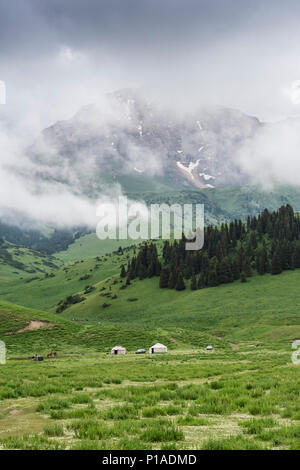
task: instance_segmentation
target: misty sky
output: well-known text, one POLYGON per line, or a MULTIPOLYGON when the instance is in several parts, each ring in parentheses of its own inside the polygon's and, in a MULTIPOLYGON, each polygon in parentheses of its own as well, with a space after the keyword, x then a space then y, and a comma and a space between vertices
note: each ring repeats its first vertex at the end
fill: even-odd
POLYGON ((153 89, 160 98, 180 107, 189 107, 199 103, 222 104, 238 108, 263 120, 275 120, 299 113, 300 95, 297 82, 300 78, 300 1, 293 0, 138 0, 0 0, 0 79, 5 80, 7 87, 7 105, 0 108, 0 119, 4 116, 20 126, 20 132, 35 132, 58 119, 68 118, 82 105, 100 99, 104 93, 123 87, 139 87, 153 89))
MULTIPOLYGON (((33 162, 28 159, 24 150, 33 143, 42 130, 59 120, 69 119, 84 105, 94 102, 105 105, 103 97, 106 93, 122 88, 141 88, 164 105, 175 107, 177 112, 193 111, 205 105, 221 105, 233 107, 267 122, 284 121, 279 125, 266 126, 250 141, 246 141, 237 155, 238 165, 256 181, 264 185, 271 183, 300 184, 300 120, 284 120, 291 116, 300 116, 300 0, 0 0, 0 79, 6 83, 7 100, 5 105, 0 104, 0 215, 14 208, 38 220, 70 225, 95 222, 95 204, 76 193, 76 187, 63 187, 57 183, 45 184, 38 195, 34 192, 34 184, 21 175, 34 173, 33 162)), ((121 194, 122 187, 110 188, 114 194, 121 194)))

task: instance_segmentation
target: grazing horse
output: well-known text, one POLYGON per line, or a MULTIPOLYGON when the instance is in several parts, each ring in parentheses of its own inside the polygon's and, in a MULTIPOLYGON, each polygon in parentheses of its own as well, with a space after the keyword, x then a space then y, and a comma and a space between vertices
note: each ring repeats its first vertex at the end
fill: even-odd
POLYGON ((57 352, 52 352, 47 354, 47 358, 56 357, 57 357, 57 352))

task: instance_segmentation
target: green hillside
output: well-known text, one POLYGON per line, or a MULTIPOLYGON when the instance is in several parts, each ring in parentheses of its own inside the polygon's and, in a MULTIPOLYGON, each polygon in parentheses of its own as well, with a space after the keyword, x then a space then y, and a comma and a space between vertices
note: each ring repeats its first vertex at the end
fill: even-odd
POLYGON ((102 282, 96 285, 96 290, 87 296, 84 302, 74 305, 64 311, 62 315, 67 318, 85 318, 92 322, 104 325, 117 325, 121 328, 132 325, 137 325, 147 328, 159 328, 178 329, 178 335, 188 335, 191 339, 195 332, 205 332, 216 338, 221 338, 233 342, 252 342, 261 341, 273 343, 292 340, 300 337, 300 294, 298 294, 300 282, 300 270, 284 272, 278 276, 267 274, 262 277, 258 275, 253 276, 246 284, 237 281, 232 284, 192 291, 188 289, 182 292, 158 288, 158 279, 135 280, 125 290, 120 290, 121 284, 117 276, 118 283, 114 285, 114 279, 108 283, 102 282), (102 297, 104 293, 109 293, 109 297, 102 297), (104 302, 110 306, 104 307, 104 302))
POLYGON ((1 281, 14 281, 21 277, 36 274, 42 275, 40 274, 50 273, 58 269, 63 266, 63 262, 54 256, 50 255, 28 248, 3 241, 0 241, 0 277, 1 281))
POLYGON ((270 211, 274 211, 283 205, 290 204, 296 212, 300 210, 300 186, 277 186, 266 188, 261 187, 263 186, 241 186, 239 187, 228 187, 208 189, 204 191, 210 201, 216 204, 225 212, 230 214, 231 220, 235 218, 245 220, 249 215, 252 216, 257 215, 266 208, 270 211))
MULTIPOLYGON (((31 353, 39 349, 43 351, 54 348, 67 351, 82 351, 89 350, 106 351, 115 343, 122 343, 129 349, 147 346, 159 340, 174 348, 191 347, 203 347, 210 343, 228 347, 229 342, 240 344, 262 342, 266 345, 282 345, 300 337, 300 298, 297 294, 300 281, 300 270, 285 272, 276 277, 268 274, 262 277, 255 274, 247 283, 235 282, 231 284, 194 291, 187 289, 182 292, 158 288, 158 279, 135 280, 125 289, 120 289, 122 285, 118 274, 95 284, 95 290, 85 296, 85 300, 68 308, 60 314, 52 314, 19 307, 11 307, 5 302, 1 302, 1 333, 12 331, 22 328, 31 320, 50 321, 55 327, 6 336, 5 342, 16 350, 31 353)), ((34 299, 34 303, 43 303, 43 293, 34 299)))
POLYGON ((20 354, 33 354, 38 351, 49 352, 54 348, 60 349, 68 338, 67 344, 72 344, 72 336, 75 335, 77 329, 72 323, 52 314, 37 310, 30 309, 6 302, 0 301, 0 339, 5 341, 8 356, 17 356, 20 354), (34 327, 30 329, 33 321, 35 323, 34 327))
MULTIPOLYGON (((282 208, 277 215, 264 213, 260 220, 229 224, 227 243, 222 243, 221 255, 226 253, 231 261, 244 250, 253 271, 243 278, 213 287, 190 288, 192 278, 183 277, 187 289, 160 288, 160 275, 138 279, 153 274, 140 268, 152 265, 150 256, 145 266, 139 262, 148 251, 145 247, 135 246, 117 250, 111 254, 91 257, 96 244, 89 252, 90 235, 76 241, 65 256, 65 265, 58 266, 62 259, 46 273, 36 262, 44 259, 39 253, 10 246, 13 259, 26 260, 27 269, 20 274, 2 276, 0 284, 0 340, 6 343, 8 361, 0 369, 0 449, 164 449, 299 449, 299 373, 296 365, 292 363, 292 341, 300 338, 299 250, 300 218, 288 208, 282 208), (258 256, 263 245, 267 250, 269 269, 260 276, 256 271, 258 256), (31 357, 35 352, 44 355, 55 350, 59 357, 41 362, 11 359, 31 357), (150 355, 147 348, 159 341, 168 346, 168 354, 150 355), (125 356, 112 356, 109 349, 119 343, 128 349, 125 356), (272 276, 274 255, 279 252, 281 274, 272 276), (137 348, 146 348, 147 354, 134 355, 137 348), (126 270, 125 277, 119 277, 122 264, 126 270), (206 351, 207 344, 215 346, 213 351, 206 351), (80 247, 86 252, 79 257, 80 247), (136 272, 132 269, 136 258, 136 272), (13 250, 21 250, 20 256, 13 250)), ((159 240, 150 245, 150 253, 157 252, 157 258, 164 267, 169 255, 183 273, 191 260, 200 261, 200 253, 187 256, 173 243, 173 251, 159 240)), ((218 237, 224 233, 225 227, 210 229, 205 249, 213 260, 219 248, 218 237)), ((3 272, 10 273, 8 264, 4 258, 3 272)))
MULTIPOLYGON (((162 192, 158 191, 146 191, 146 187, 141 188, 127 193, 128 199, 144 201, 147 205, 154 204, 204 204, 205 216, 205 221, 206 225, 217 225, 235 219, 239 219, 246 220, 248 215, 257 215, 266 208, 271 211, 276 209, 284 204, 289 204, 293 206, 296 211, 300 211, 300 188, 296 187, 276 187, 266 190, 257 186, 246 186, 242 187, 229 187, 211 188, 199 190, 183 190, 173 191, 167 190, 162 192)), ((109 253, 117 249, 120 245, 125 247, 137 242, 130 240, 108 240, 100 241, 94 232, 80 237, 70 244, 66 250, 56 253, 56 257, 67 263, 71 263, 77 260, 83 260, 109 253)))
POLYGON ((97 256, 101 256, 109 254, 117 250, 120 246, 124 248, 136 244, 140 243, 140 240, 111 240, 109 239, 105 240, 101 240, 97 237, 96 233, 92 233, 83 236, 77 239, 74 243, 69 246, 67 250, 56 253, 56 257, 60 260, 66 264, 71 264, 78 260, 86 260, 97 256))
POLYGON ((281 206, 286 204, 290 204, 296 212, 300 210, 300 187, 296 186, 275 186, 266 189, 260 186, 234 186, 232 187, 219 187, 194 190, 186 189, 175 191, 153 192, 149 191, 128 193, 128 197, 132 199, 139 199, 143 200, 148 204, 157 204, 161 203, 174 204, 185 204, 192 203, 204 204, 205 208, 205 219, 206 225, 215 224, 219 224, 224 221, 239 219, 246 220, 248 216, 252 216, 257 215, 266 208, 270 211, 275 210, 281 206))
POLYGON ((181 292, 157 288, 158 279, 135 280, 125 289, 120 289, 122 285, 118 275, 95 284, 95 290, 85 296, 86 300, 71 306, 60 314, 48 313, 17 306, 1 301, 0 308, 0 335, 22 329, 31 321, 37 320, 50 322, 51 326, 35 331, 27 331, 17 334, 4 336, 8 346, 20 351, 31 353, 36 349, 44 351, 55 347, 60 350, 75 351, 95 350, 99 351, 108 350, 112 344, 120 342, 125 344, 128 349, 146 346, 155 341, 165 341, 171 348, 194 347, 202 347, 211 342, 223 347, 230 342, 240 344, 262 342, 266 345, 284 344, 300 337, 300 298, 297 294, 300 277, 300 270, 285 272, 278 276, 254 276, 246 283, 235 282, 231 284, 194 291, 187 289, 181 292))
MULTIPOLYGON (((131 191, 126 193, 129 199, 144 201, 147 205, 164 203, 169 204, 204 204, 205 210, 205 225, 218 225, 223 222, 227 222, 236 218, 246 219, 248 215, 258 215, 265 207, 272 211, 284 204, 293 205, 295 211, 300 211, 300 187, 275 187, 267 190, 257 186, 208 188, 199 190, 181 189, 174 191, 158 187, 156 191, 150 189, 145 185, 141 187, 131 186, 131 191)), ((54 254, 56 259, 60 260, 64 263, 72 263, 78 260, 84 260, 109 253, 117 249, 120 245, 124 247, 136 243, 136 241, 124 240, 108 240, 100 241, 96 236, 95 232, 91 233, 86 227, 61 230, 55 230, 47 226, 33 230, 26 230, 6 224, 0 221, 0 241, 4 240, 4 245, 11 244, 11 249, 24 251, 24 262, 13 254, 14 261, 21 261, 30 270, 43 270, 45 266, 36 259, 30 261, 30 257, 42 257, 42 252, 47 259, 46 253, 54 254), (23 247, 28 247, 28 259, 23 247)), ((14 266, 1 256, 0 248, 0 275, 6 268, 9 275, 18 270, 10 269, 14 266)), ((60 262, 52 260, 56 264, 60 262)), ((51 262, 51 255, 48 260, 51 262)))
POLYGON ((78 261, 53 273, 20 279, 16 282, 5 280, 0 287, 0 295, 4 299, 33 308, 46 310, 90 328, 113 329, 122 333, 136 327, 141 338, 147 335, 157 339, 161 336, 175 347, 204 345, 207 341, 221 344, 250 342, 283 343, 300 337, 300 299, 296 298, 300 277, 300 219, 290 206, 283 206, 277 211, 272 213, 265 211, 258 217, 253 217, 244 224, 240 221, 216 228, 210 227, 206 230, 205 244, 202 250, 193 252, 184 251, 184 242, 169 244, 158 240, 154 243, 120 249, 112 254, 83 261, 78 261), (172 277, 182 278, 184 291, 169 283, 172 277), (167 285, 161 285, 162 275, 167 268, 170 277, 167 285), (120 276, 121 266, 125 266, 124 277, 120 276), (192 290, 192 281, 196 276, 197 280, 192 290))
POLYGON ((108 353, 112 347, 118 344, 125 344, 128 351, 133 351, 139 348, 147 348, 159 340, 164 342, 171 349, 188 349, 192 347, 204 347, 209 342, 214 341, 221 349, 229 347, 223 340, 218 340, 208 333, 199 331, 190 335, 177 328, 154 328, 150 329, 145 326, 128 324, 121 327, 117 322, 109 324, 91 324, 85 319, 73 321, 54 314, 22 307, 8 302, 0 301, 0 340, 5 341, 8 357, 17 357, 21 355, 32 355, 37 352, 43 355, 56 350, 60 355, 75 353, 99 352, 108 353))
POLYGON ((128 260, 133 256, 134 248, 128 248, 123 251, 123 253, 98 257, 86 260, 77 261, 58 270, 47 276, 41 273, 29 274, 21 278, 14 279, 10 277, 4 278, 0 284, 0 298, 29 307, 46 310, 51 308, 54 309, 58 302, 68 296, 84 290, 87 285, 92 285, 113 275, 120 272, 120 268, 122 264, 127 264, 128 260))

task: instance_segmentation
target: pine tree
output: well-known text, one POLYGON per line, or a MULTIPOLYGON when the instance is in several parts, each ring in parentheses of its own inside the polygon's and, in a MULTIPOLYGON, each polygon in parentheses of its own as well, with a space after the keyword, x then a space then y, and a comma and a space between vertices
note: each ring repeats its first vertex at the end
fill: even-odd
POLYGON ((169 277, 170 273, 168 268, 163 268, 160 273, 160 280, 159 287, 162 288, 167 288, 168 286, 169 277))
POLYGON ((231 268, 233 279, 234 280, 236 280, 240 278, 240 261, 238 256, 236 256, 232 264, 232 268, 231 268))
MULTIPOLYGON (((246 225, 240 220, 236 220, 217 228, 212 226, 205 227, 204 245, 203 249, 192 252, 185 251, 185 239, 178 241, 163 243, 162 266, 158 257, 156 243, 144 243, 141 247, 136 249, 136 254, 128 264, 127 276, 128 282, 137 276, 141 279, 160 275, 160 286, 182 289, 184 284, 184 279, 191 279, 189 285, 192 290, 209 286, 217 286, 240 278, 243 283, 245 277, 251 276, 254 266, 259 274, 270 272, 277 274, 286 269, 300 268, 300 217, 294 215, 292 207, 287 205, 271 213, 266 210, 257 217, 248 217, 246 225), (198 281, 195 279, 199 273, 198 281)), ((120 277, 126 277, 126 271, 122 265, 120 277)))
POLYGON ((300 268, 300 245, 299 241, 297 241, 294 248, 294 264, 295 268, 300 268))
POLYGON ((219 266, 219 282, 220 284, 232 282, 233 278, 233 277, 230 264, 229 259, 230 258, 226 257, 222 259, 219 266))
POLYGON ((175 273, 172 271, 171 270, 169 277, 168 284, 168 288, 173 289, 175 287, 176 283, 176 278, 177 278, 175 273))
POLYGON ((210 287, 214 287, 218 285, 219 284, 218 269, 218 262, 216 257, 215 257, 210 260, 208 272, 207 281, 207 286, 210 287))
POLYGON ((258 251, 256 259, 256 268, 259 274, 263 275, 264 274, 269 271, 269 267, 268 254, 265 242, 264 240, 262 249, 258 251))
POLYGON ((281 259, 280 254, 278 250, 276 250, 272 258, 271 273, 275 275, 276 274, 280 274, 282 271, 281 259))
POLYGON ((156 266, 155 259, 152 259, 147 270, 147 277, 151 278, 152 277, 156 275, 156 266))
POLYGON ((198 288, 200 289, 204 288, 206 284, 204 274, 202 273, 200 273, 200 276, 198 282, 198 288))
POLYGON ((161 271, 161 265, 157 257, 155 264, 155 276, 159 276, 161 271))
POLYGON ((144 265, 142 264, 141 263, 137 269, 137 274, 140 280, 142 280, 146 278, 147 276, 147 272, 144 265))
POLYGON ((190 286, 191 290, 196 290, 197 288, 197 284, 195 275, 193 274, 191 279, 191 283, 190 286))
POLYGON ((122 278, 126 277, 126 273, 124 265, 121 266, 121 270, 120 277, 122 278))
POLYGON ((185 285, 182 273, 180 271, 178 274, 175 288, 177 291, 181 291, 185 289, 185 285))
POLYGON ((249 233, 250 228, 251 220, 249 215, 247 218, 247 230, 249 233))
POLYGON ((252 271, 250 259, 247 257, 246 257, 243 264, 243 271, 247 277, 253 276, 252 275, 252 271))

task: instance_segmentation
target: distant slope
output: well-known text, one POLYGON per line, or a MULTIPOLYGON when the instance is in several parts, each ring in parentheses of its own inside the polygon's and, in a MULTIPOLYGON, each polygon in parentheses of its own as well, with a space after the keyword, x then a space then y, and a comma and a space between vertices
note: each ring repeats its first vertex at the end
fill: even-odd
MULTIPOLYGON (((206 225, 217 225, 238 218, 245 220, 248 215, 256 215, 266 208, 271 211, 283 205, 288 203, 294 207, 295 211, 300 211, 300 187, 292 187, 284 186, 267 189, 257 186, 241 186, 200 189, 180 189, 175 191, 169 190, 147 191, 147 186, 143 185, 138 188, 133 184, 127 195, 130 199, 144 201, 147 205, 154 204, 204 204, 206 225)), ((26 247, 32 250, 54 255, 65 263, 71 263, 77 260, 84 260, 97 256, 101 256, 114 250, 121 246, 126 247, 137 242, 133 240, 107 240, 101 241, 96 237, 95 230, 88 229, 83 227, 63 230, 56 230, 46 227, 34 230, 23 229, 0 221, 0 238, 13 245, 26 247)), ((7 265, 0 257, 0 263, 7 265)), ((6 274, 10 274, 13 270, 9 269, 6 274)))
POLYGON ((0 279, 3 281, 11 280, 34 274, 40 274, 50 273, 58 269, 63 266, 63 262, 55 257, 38 251, 3 241, 0 244, 0 279))
POLYGON ((42 224, 38 221, 32 219, 26 215, 21 213, 16 213, 12 210, 7 214, 2 214, 0 221, 0 241, 5 241, 19 246, 23 246, 34 250, 41 251, 50 255, 58 251, 64 250, 77 239, 76 238, 88 232, 87 228, 78 227, 59 229, 42 224))
MULTIPOLYGON (((159 340, 163 342, 171 349, 180 348, 189 348, 202 345, 202 347, 213 339, 209 334, 195 332, 193 336, 185 335, 177 342, 173 342, 176 330, 172 331, 160 329, 154 329, 150 330, 142 326, 132 325, 121 328, 117 325, 90 325, 83 322, 72 322, 53 314, 26 308, 6 302, 0 301, 0 340, 4 341, 6 345, 8 358, 27 357, 37 353, 45 355, 50 352, 54 351, 62 355, 70 353, 83 353, 96 351, 106 353, 110 353, 111 348, 117 344, 123 344, 129 352, 141 348, 147 348, 159 340), (42 323, 39 329, 28 329, 21 331, 33 321, 42 323)), ((220 347, 226 347, 225 342, 214 339, 220 347)))
POLYGON ((29 307, 47 310, 51 308, 55 310, 57 303, 69 296, 83 290, 85 286, 94 284, 120 272, 120 268, 122 264, 127 264, 128 260, 133 254, 133 249, 120 254, 116 254, 112 256, 104 256, 96 258, 92 258, 86 261, 77 261, 72 264, 62 268, 53 273, 48 277, 41 273, 19 277, 17 279, 10 277, 4 278, 0 284, 0 298, 29 307))
POLYGON ((246 220, 248 215, 253 216, 259 214, 266 208, 270 211, 276 210, 283 205, 290 204, 296 212, 300 210, 300 186, 277 186, 266 188, 259 186, 236 186, 234 187, 227 187, 203 190, 205 194, 210 201, 214 203, 226 213, 230 215, 231 220, 235 218, 246 220))
POLYGON ((95 260, 73 265, 66 272, 62 270, 57 272, 57 277, 37 280, 27 283, 23 280, 2 297, 11 298, 55 312, 57 302, 68 295, 78 293, 82 296, 85 284, 92 284, 95 289, 84 295, 85 300, 71 306, 60 314, 48 313, 13 305, 0 300, 0 339, 6 342, 10 355, 45 353, 55 349, 61 352, 108 351, 114 345, 119 343, 132 350, 142 347, 147 347, 158 341, 165 343, 171 348, 203 347, 211 343, 220 347, 228 347, 229 342, 250 344, 261 342, 280 346, 300 337, 300 270, 286 271, 277 276, 267 274, 263 276, 255 275, 245 283, 236 282, 216 287, 192 291, 188 288, 182 292, 158 288, 158 278, 132 281, 130 286, 124 288, 125 281, 119 278, 119 266, 122 256, 116 255, 101 261, 102 269, 98 272, 94 270, 95 260), (28 325, 33 319, 51 323, 48 327, 16 333, 16 331, 28 325), (91 278, 82 282, 78 278, 85 272, 88 265, 92 269, 91 278), (10 335, 3 335, 8 332, 15 332, 10 335))
POLYGON ((117 284, 112 281, 99 283, 96 290, 88 295, 85 303, 73 305, 62 314, 66 318, 85 318, 93 322, 99 322, 103 325, 118 325, 120 329, 132 325, 144 327, 150 330, 160 328, 181 330, 183 336, 188 334, 192 338, 194 334, 205 333, 234 342, 246 341, 251 342, 261 341, 272 342, 290 341, 300 337, 300 270, 282 272, 278 277, 267 274, 263 276, 255 275, 246 283, 235 282, 230 284, 193 291, 188 288, 182 292, 166 289, 158 289, 158 278, 135 281, 125 289, 121 289, 120 279, 116 276, 117 284), (105 298, 100 294, 109 294, 105 298), (104 308, 104 303, 110 305, 104 308))
POLYGON ((71 306, 55 317, 82 320, 71 324, 81 324, 115 329, 121 333, 134 328, 146 330, 157 338, 162 334, 168 334, 175 339, 174 345, 193 343, 195 337, 199 339, 203 334, 208 335, 213 339, 220 338, 233 342, 257 342, 261 341, 273 343, 292 340, 300 337, 300 293, 298 296, 300 281, 300 270, 286 271, 277 276, 266 274, 264 276, 254 275, 245 283, 235 282, 231 284, 191 291, 187 281, 187 289, 182 292, 166 289, 158 289, 159 278, 131 281, 131 285, 124 289, 125 280, 121 280, 119 275, 121 264, 125 264, 134 252, 133 249, 123 253, 77 263, 56 272, 54 277, 46 278, 42 275, 38 279, 27 282, 30 277, 13 282, 0 282, 0 294, 2 298, 32 307, 55 312, 59 301, 77 293, 85 297, 84 301, 71 306), (91 284, 95 289, 84 295, 84 287, 91 284), (91 277, 82 280, 86 274, 91 277))
MULTIPOLYGON (((260 213, 266 208, 271 211, 276 209, 285 204, 291 204, 295 211, 300 211, 300 187, 275 187, 268 190, 258 186, 247 186, 241 187, 238 186, 234 187, 223 187, 198 190, 183 190, 158 192, 148 191, 127 193, 128 199, 144 201, 149 206, 152 204, 204 204, 205 220, 205 225, 217 225, 235 219, 239 219, 246 220, 248 215, 252 216, 260 213)), ((56 253, 56 257, 67 263, 71 263, 77 260, 83 260, 109 253, 121 246, 125 247, 137 243, 133 240, 108 240, 100 241, 94 232, 77 238, 75 242, 69 246, 67 250, 56 253)))
POLYGON ((64 337, 68 336, 70 342, 72 339, 72 334, 75 333, 72 323, 61 318, 55 315, 37 310, 30 309, 6 302, 0 300, 0 339, 4 341, 6 345, 8 356, 17 356, 20 352, 32 354, 43 351, 51 350, 63 344, 64 337), (31 321, 43 322, 40 329, 32 330, 27 330, 17 333, 21 329, 27 328, 31 321))
POLYGON ((287 271, 278 276, 255 276, 247 283, 235 283, 207 289, 180 292, 158 289, 156 279, 136 281, 124 290, 120 290, 121 283, 114 284, 113 279, 107 283, 103 281, 96 285, 96 290, 87 296, 85 302, 74 305, 59 315, 43 312, 14 305, 0 300, 0 340, 5 341, 10 358, 22 355, 30 355, 36 352, 44 354, 54 350, 63 353, 96 351, 109 352, 110 348, 116 344, 122 344, 130 351, 143 347, 148 347, 159 340, 172 349, 193 348, 202 348, 211 343, 219 348, 229 347, 229 342, 236 344, 250 344, 263 342, 266 347, 275 345, 279 348, 300 337, 300 296, 298 287, 300 282, 300 270, 287 271), (18 333, 16 331, 27 326, 32 320, 50 323, 37 330, 28 330, 18 333), (116 299, 100 296, 108 292, 112 296, 117 295, 116 299), (103 303, 111 304, 104 309, 103 303), (78 321, 67 320, 74 318, 78 321), (14 334, 4 335, 9 332, 14 334))
POLYGON ((101 240, 97 237, 96 233, 91 233, 78 238, 75 242, 69 246, 67 250, 56 253, 55 256, 66 264, 73 263, 78 260, 87 260, 94 257, 106 255, 114 251, 118 250, 120 246, 124 248, 135 244, 140 243, 140 240, 111 240, 109 239, 105 240, 101 240))
POLYGON ((157 192, 127 193, 131 199, 140 199, 145 201, 148 205, 153 204, 165 203, 170 204, 204 204, 205 216, 205 221, 206 225, 218 225, 224 221, 229 221, 235 219, 247 220, 248 215, 252 216, 260 213, 266 208, 270 211, 277 210, 281 205, 290 204, 296 212, 300 210, 300 187, 294 186, 275 186, 271 188, 266 188, 251 185, 253 186, 238 186, 211 188, 194 190, 189 189, 174 191, 168 191, 161 193, 157 192))

